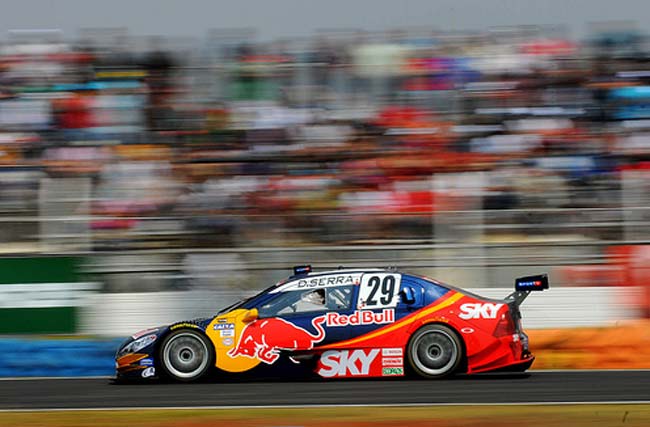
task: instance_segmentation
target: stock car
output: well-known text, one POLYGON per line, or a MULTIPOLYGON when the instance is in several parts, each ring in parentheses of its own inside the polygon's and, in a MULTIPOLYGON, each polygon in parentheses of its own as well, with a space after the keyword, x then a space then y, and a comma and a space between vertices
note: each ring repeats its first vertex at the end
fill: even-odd
POLYGON ((432 279, 391 269, 344 269, 316 272, 309 266, 296 266, 292 276, 249 298, 223 309, 213 317, 180 322, 138 332, 123 343, 116 354, 116 376, 117 380, 166 378, 186 382, 212 375, 265 377, 269 376, 312 375, 325 378, 390 377, 410 374, 428 378, 442 378, 458 373, 469 374, 492 371, 526 371, 535 360, 528 347, 528 338, 522 328, 519 307, 530 292, 548 289, 548 279, 545 274, 518 278, 515 282, 515 291, 503 299, 488 299, 432 279))

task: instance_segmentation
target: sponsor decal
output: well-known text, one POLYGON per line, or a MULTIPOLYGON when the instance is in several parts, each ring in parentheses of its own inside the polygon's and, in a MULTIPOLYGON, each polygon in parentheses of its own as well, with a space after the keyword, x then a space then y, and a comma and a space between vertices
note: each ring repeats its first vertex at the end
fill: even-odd
POLYGON ((537 287, 542 285, 542 283, 540 280, 537 280, 533 281, 526 281, 518 282, 518 286, 519 285, 522 287, 537 287))
POLYGON ((140 360, 139 364, 142 366, 153 366, 153 360, 150 358, 146 358, 141 360, 140 360))
POLYGON ((365 325, 393 323, 395 320, 395 314, 394 309, 384 309, 380 312, 375 312, 371 310, 358 310, 349 315, 342 314, 335 312, 330 312, 326 314, 326 325, 329 327, 350 326, 365 325))
POLYGON ((495 319, 499 310, 504 304, 498 303, 467 303, 460 306, 461 314, 459 314, 459 317, 466 320, 471 319, 495 319))
POLYGON ((404 374, 403 368, 399 367, 386 367, 382 368, 382 375, 385 376, 399 376, 404 374))
POLYGON ((227 323, 227 319, 225 318, 221 318, 216 320, 218 321, 216 322, 221 323, 227 323))
POLYGON ((280 350, 308 350, 325 338, 325 331, 322 325, 325 321, 325 316, 320 316, 312 319, 312 325, 318 333, 314 334, 281 318, 258 319, 248 324, 242 331, 237 345, 227 353, 230 358, 245 357, 256 359, 268 364, 274 363, 279 357, 280 350))
POLYGON ((222 341, 223 345, 228 346, 232 346, 234 342, 235 341, 231 338, 224 338, 222 341))
POLYGON ((142 378, 147 378, 151 377, 155 375, 155 368, 153 367, 149 367, 145 369, 144 369, 141 374, 142 378))
POLYGON ((403 366, 403 358, 401 357, 386 357, 382 359, 382 365, 385 366, 399 366, 399 367, 403 366))
POLYGON ((526 291, 541 290, 548 289, 548 276, 545 274, 541 275, 537 275, 517 278, 515 281, 515 291, 526 291))
POLYGON ((235 325, 232 323, 217 323, 219 324, 214 324, 213 329, 215 330, 219 330, 220 332, 220 337, 234 337, 235 335, 235 325))
POLYGON ((380 351, 379 349, 372 349, 368 350, 359 349, 355 350, 332 350, 324 352, 321 356, 319 362, 319 366, 317 373, 323 377, 329 378, 334 377, 361 376, 365 376, 369 375, 371 365, 380 351))
POLYGON ((136 340, 137 339, 151 333, 158 331, 158 328, 152 328, 143 330, 136 332, 133 336, 132 334, 132 339, 136 340))
POLYGON ((360 282, 362 274, 361 273, 351 274, 339 274, 311 277, 292 281, 285 284, 270 292, 273 293, 282 292, 295 290, 317 288, 351 285, 358 285, 360 282))
POLYGON ((217 323, 219 324, 215 324, 213 327, 214 330, 221 330, 234 329, 235 327, 234 323, 217 323))
POLYGON ((461 329, 461 332, 466 334, 470 334, 475 332, 475 330, 473 328, 469 327, 465 327, 461 329))
POLYGON ((403 356, 403 349, 401 348, 383 348, 382 351, 382 356, 403 356))
POLYGON ((302 266, 294 266, 293 270, 295 275, 306 274, 312 272, 312 268, 311 265, 306 265, 302 266))
POLYGON ((186 322, 182 322, 184 323, 179 323, 175 324, 170 327, 170 330, 176 330, 182 328, 189 328, 200 329, 198 325, 192 323, 186 322))

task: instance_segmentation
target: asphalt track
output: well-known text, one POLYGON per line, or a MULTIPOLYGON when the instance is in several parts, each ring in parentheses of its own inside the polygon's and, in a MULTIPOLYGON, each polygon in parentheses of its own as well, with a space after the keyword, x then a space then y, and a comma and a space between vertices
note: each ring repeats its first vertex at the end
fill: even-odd
POLYGON ((50 409, 83 408, 247 406, 385 404, 389 405, 412 404, 466 404, 564 402, 633 402, 650 401, 650 371, 554 371, 512 375, 498 374, 460 377, 446 380, 431 381, 402 379, 264 382, 216 382, 193 384, 160 383, 115 385, 110 379, 25 379, 0 381, 0 409, 50 409))

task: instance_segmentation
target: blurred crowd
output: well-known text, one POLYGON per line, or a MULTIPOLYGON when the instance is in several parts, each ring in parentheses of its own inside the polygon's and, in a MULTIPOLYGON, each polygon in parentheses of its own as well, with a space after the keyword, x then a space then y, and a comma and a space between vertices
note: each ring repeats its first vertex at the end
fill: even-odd
MULTIPOLYGON (((612 221, 610 209, 621 208, 621 173, 630 170, 645 170, 650 152, 650 56, 645 35, 631 29, 601 30, 578 42, 563 36, 563 32, 523 27, 476 33, 440 33, 428 31, 393 31, 377 34, 358 31, 321 33, 309 39, 257 42, 245 35, 214 33, 204 41, 180 44, 171 39, 130 37, 126 32, 105 33, 89 31, 73 41, 56 31, 17 31, 5 36, 0 53, 0 219, 15 226, 2 228, 2 242, 37 239, 44 229, 22 224, 20 217, 40 217, 46 212, 78 216, 95 247, 226 247, 435 240, 434 228, 454 225, 463 212, 482 210, 489 235, 504 229, 489 227, 492 222, 514 225, 507 232, 529 235, 536 232, 566 234, 566 229, 552 227, 587 221, 581 208, 603 208, 588 211, 595 221, 612 221), (572 208, 575 215, 559 221, 546 210, 572 208)), ((614 227, 569 230, 599 238, 622 238, 621 230, 614 227)), ((74 241, 75 236, 58 229, 62 242, 74 241)))

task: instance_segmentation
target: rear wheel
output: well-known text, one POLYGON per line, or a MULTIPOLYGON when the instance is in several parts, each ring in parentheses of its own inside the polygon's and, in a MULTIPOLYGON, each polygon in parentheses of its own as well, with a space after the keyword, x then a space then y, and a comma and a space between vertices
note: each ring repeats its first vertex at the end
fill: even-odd
POLYGON ((448 376, 454 373, 458 368, 463 358, 463 347, 456 333, 447 326, 437 325, 426 325, 417 330, 410 339, 407 349, 407 354, 410 366, 419 376, 426 378, 440 378, 448 376))
POLYGON ((190 329, 182 329, 172 333, 165 338, 160 348, 160 356, 161 366, 164 372, 170 377, 176 380, 186 382, 198 380, 210 369, 213 364, 214 356, 212 345, 204 335, 197 331, 190 329))

